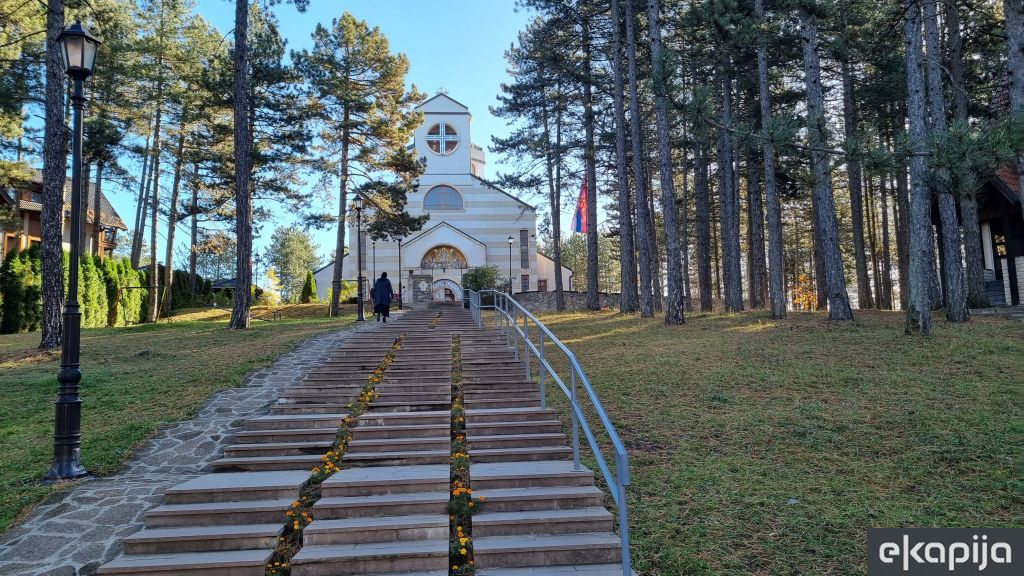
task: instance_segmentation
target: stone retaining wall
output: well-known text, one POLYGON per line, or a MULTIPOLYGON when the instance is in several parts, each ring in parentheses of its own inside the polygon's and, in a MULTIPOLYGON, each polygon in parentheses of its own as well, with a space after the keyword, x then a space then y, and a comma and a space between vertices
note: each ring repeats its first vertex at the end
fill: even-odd
MULTIPOLYGON (((556 311, 556 295, 555 291, 541 292, 532 291, 513 294, 514 299, 534 314, 556 311)), ((573 311, 586 310, 586 292, 563 291, 565 300, 566 310, 573 311)), ((615 310, 619 309, 619 294, 598 293, 601 307, 615 310)))

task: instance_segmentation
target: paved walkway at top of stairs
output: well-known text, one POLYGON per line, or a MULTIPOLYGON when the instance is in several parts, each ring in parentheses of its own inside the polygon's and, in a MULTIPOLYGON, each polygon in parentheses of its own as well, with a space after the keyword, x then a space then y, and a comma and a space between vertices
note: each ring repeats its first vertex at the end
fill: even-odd
MULTIPOLYGON (((21 522, 0 537, 0 576, 84 576, 94 574, 98 566, 120 554, 122 538, 138 531, 143 525, 143 512, 159 503, 166 488, 196 476, 218 459, 245 418, 263 413, 285 388, 299 383, 308 371, 322 363, 334 349, 363 330, 377 328, 371 321, 357 329, 349 328, 317 336, 299 343, 294 350, 281 356, 274 364, 248 376, 240 387, 222 391, 212 396, 193 419, 176 424, 162 431, 135 454, 122 471, 110 476, 80 482, 54 495, 33 511, 21 522)), ((84 410, 88 410, 88 394, 86 390, 84 410)))

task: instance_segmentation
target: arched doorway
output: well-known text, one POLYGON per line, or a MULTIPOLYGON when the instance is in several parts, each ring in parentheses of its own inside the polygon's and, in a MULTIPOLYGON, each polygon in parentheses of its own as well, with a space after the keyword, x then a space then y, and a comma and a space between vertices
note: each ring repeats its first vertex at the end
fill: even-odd
POLYGON ((462 297, 462 288, 456 281, 449 279, 441 279, 433 282, 432 287, 432 293, 433 301, 444 303, 455 303, 461 301, 462 297))

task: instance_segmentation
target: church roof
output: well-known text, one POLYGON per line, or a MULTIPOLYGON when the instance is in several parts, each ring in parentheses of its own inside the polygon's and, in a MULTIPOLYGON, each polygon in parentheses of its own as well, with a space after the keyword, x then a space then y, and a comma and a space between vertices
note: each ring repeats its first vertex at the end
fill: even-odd
POLYGON ((472 177, 484 185, 509 197, 528 209, 536 212, 536 207, 527 203, 510 193, 502 189, 492 182, 471 173, 472 177))
POLYGON ((411 239, 406 241, 403 245, 408 246, 414 243, 418 240, 428 235, 432 232, 440 228, 448 228, 460 235, 482 246, 486 246, 485 243, 462 230, 452 225, 445 221, 443 221, 428 229, 423 231, 419 234, 411 239))
POLYGON ((453 104, 464 111, 463 113, 469 115, 469 110, 467 106, 456 100, 444 92, 440 92, 422 103, 416 108, 419 110, 433 103, 434 107, 446 102, 453 104))

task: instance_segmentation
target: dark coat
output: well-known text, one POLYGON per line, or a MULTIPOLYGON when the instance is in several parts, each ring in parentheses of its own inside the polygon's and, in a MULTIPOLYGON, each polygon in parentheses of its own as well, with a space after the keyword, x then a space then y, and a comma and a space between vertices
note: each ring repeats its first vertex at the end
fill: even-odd
POLYGON ((378 278, 375 282, 372 291, 372 299, 374 306, 390 306, 393 296, 393 290, 391 282, 388 278, 378 278))

